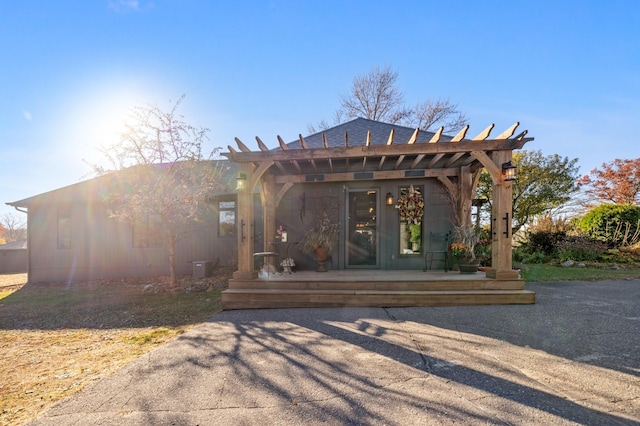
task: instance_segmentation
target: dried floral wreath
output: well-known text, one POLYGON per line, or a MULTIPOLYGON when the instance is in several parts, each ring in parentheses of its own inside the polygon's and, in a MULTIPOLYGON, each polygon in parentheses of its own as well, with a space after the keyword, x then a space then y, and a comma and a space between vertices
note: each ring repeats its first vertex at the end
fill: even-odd
POLYGON ((413 186, 411 186, 408 192, 400 197, 394 207, 399 210, 401 220, 416 224, 421 224, 424 211, 424 200, 421 194, 414 190, 413 186))

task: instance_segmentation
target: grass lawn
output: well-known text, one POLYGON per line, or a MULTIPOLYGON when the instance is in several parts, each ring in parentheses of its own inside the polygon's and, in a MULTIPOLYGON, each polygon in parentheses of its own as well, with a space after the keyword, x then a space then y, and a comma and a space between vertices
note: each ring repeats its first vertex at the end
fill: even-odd
POLYGON ((616 269, 610 269, 608 265, 589 265, 583 268, 573 267, 563 267, 559 265, 541 264, 528 264, 522 266, 521 273, 522 277, 528 282, 553 281, 575 280, 590 281, 612 280, 633 279, 640 279, 640 266, 636 264, 630 265, 623 265, 616 269))
POLYGON ((23 424, 61 399, 71 395, 89 384, 110 374, 135 359, 220 311, 220 276, 204 280, 182 279, 181 290, 168 291, 164 282, 143 280, 98 281, 74 284, 26 284, 27 274, 0 275, 0 351, 2 355, 0 366, 0 425, 23 424))

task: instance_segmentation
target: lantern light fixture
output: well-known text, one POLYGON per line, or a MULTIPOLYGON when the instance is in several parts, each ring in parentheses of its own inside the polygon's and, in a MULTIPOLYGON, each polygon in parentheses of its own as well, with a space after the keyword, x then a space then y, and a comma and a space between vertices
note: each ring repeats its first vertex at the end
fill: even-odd
POLYGON ((511 161, 502 164, 502 176, 504 181, 513 181, 516 179, 516 175, 515 171, 516 167, 517 166, 513 165, 511 161))
POLYGON ((241 191, 245 189, 246 185, 246 181, 247 179, 246 174, 242 173, 239 173, 236 179, 236 189, 237 191, 241 191))
POLYGON ((394 203, 393 194, 390 192, 389 191, 386 195, 386 205, 388 206, 392 206, 394 203))

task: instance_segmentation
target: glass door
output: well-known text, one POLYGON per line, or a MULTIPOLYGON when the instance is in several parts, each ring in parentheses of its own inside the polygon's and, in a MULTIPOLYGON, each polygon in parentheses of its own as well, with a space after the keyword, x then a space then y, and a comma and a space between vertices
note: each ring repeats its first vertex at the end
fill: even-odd
POLYGON ((360 189, 348 189, 347 210, 347 226, 348 234, 346 255, 347 253, 347 267, 377 268, 379 266, 378 251, 378 237, 377 233, 378 221, 379 191, 375 189, 364 190, 360 189))

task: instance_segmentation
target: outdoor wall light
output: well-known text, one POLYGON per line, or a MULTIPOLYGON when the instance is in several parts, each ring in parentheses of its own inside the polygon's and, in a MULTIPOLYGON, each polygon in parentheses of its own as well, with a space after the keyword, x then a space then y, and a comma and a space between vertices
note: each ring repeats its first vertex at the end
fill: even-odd
POLYGON ((516 178, 515 170, 517 166, 513 165, 511 161, 507 162, 502 164, 502 176, 504 181, 514 181, 516 178))
POLYGON ((247 179, 246 174, 240 173, 239 173, 236 179, 236 190, 239 191, 244 190, 246 186, 246 181, 247 179))
POLYGON ((390 192, 389 191, 386 195, 386 205, 388 206, 392 206, 394 203, 393 194, 390 192))

